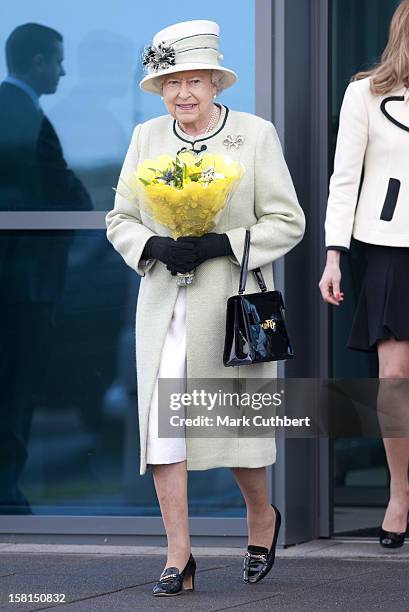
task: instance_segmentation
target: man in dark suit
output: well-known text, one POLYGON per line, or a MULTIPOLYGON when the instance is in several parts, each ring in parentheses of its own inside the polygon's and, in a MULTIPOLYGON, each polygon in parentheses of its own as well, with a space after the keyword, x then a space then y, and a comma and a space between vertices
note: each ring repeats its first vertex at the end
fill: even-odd
MULTIPOLYGON (((0 395, 0 513, 31 513, 30 504, 17 485, 26 461, 33 411, 38 404, 53 337, 56 309, 63 294, 69 250, 74 236, 74 231, 24 230, 4 230, 0 229, 0 395)), ((63 38, 58 32, 43 25, 28 23, 15 28, 6 42, 7 77, 0 86, 0 211, 84 211, 92 209, 91 198, 81 182, 67 166, 59 139, 51 123, 41 110, 40 96, 55 93, 60 79, 65 73, 63 66, 63 38)))
POLYGON ((49 95, 56 92, 60 78, 65 75, 63 64, 63 40, 61 35, 53 29, 37 24, 28 23, 18 27, 11 34, 6 43, 6 57, 9 74, 0 87, 0 210, 90 210, 92 206, 89 196, 79 180, 68 167, 63 155, 61 144, 52 125, 41 109, 39 100, 41 95, 49 95))

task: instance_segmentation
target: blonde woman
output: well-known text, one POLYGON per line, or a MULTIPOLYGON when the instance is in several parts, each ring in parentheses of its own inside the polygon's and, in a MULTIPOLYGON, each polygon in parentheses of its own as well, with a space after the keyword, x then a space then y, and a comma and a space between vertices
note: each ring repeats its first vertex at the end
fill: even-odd
POLYGON ((341 109, 339 130, 325 224, 327 261, 319 286, 323 299, 329 304, 340 306, 344 298, 341 288, 340 253, 349 251, 351 236, 366 245, 367 267, 348 343, 349 349, 365 351, 377 351, 379 362, 379 379, 378 410, 390 476, 390 499, 380 530, 380 544, 388 549, 403 546, 406 531, 409 506, 408 466, 409 462, 409 440, 405 426, 409 416, 408 388, 409 367, 409 0, 405 0, 398 6, 391 23, 389 40, 378 65, 370 71, 358 73, 347 88, 341 109), (395 437, 386 437, 385 416, 389 414, 403 425, 395 437))

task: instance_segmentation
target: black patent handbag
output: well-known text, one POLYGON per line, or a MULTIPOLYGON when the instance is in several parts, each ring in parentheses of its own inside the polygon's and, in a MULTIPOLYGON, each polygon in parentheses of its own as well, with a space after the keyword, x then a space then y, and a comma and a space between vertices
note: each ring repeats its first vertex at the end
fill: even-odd
POLYGON ((246 230, 245 243, 241 269, 238 295, 230 297, 227 303, 225 340, 223 356, 223 364, 227 367, 232 366, 249 365, 264 362, 290 359, 294 357, 293 351, 287 331, 283 314, 284 306, 282 295, 280 291, 268 291, 263 278, 260 268, 254 269, 253 273, 262 292, 248 294, 244 294, 247 280, 250 243, 250 231, 246 230))

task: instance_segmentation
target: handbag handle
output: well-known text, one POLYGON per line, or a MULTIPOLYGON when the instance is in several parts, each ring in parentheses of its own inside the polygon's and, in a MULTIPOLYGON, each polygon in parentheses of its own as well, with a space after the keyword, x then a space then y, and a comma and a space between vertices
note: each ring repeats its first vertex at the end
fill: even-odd
MULTIPOLYGON (((239 290, 238 292, 241 296, 244 292, 246 287, 248 271, 248 265, 250 246, 250 230, 246 229, 245 240, 240 275, 239 286, 239 290)), ((267 288, 260 268, 253 269, 254 276, 262 292, 266 292, 267 288)))

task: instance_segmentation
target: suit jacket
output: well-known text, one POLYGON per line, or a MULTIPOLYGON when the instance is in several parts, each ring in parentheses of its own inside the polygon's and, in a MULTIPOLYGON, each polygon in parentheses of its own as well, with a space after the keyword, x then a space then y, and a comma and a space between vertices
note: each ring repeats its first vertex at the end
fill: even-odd
POLYGON ((59 139, 51 123, 41 110, 37 109, 28 95, 17 86, 3 82, 0 87, 0 210, 92 210, 92 205, 89 195, 74 173, 67 166, 59 139))
MULTIPOLYGON (((90 210, 92 206, 89 194, 75 175, 67 166, 59 139, 52 125, 42 111, 36 108, 29 96, 17 86, 3 82, 0 87, 0 211, 90 210)), ((74 234, 72 230, 56 231, 38 230, 20 231, 13 230, 0 232, 0 297, 3 302, 53 302, 61 296, 69 248, 74 234)))
POLYGON ((349 83, 342 104, 333 173, 331 180, 325 225, 326 246, 348 250, 350 246, 351 236, 363 242, 389 246, 409 247, 409 92, 404 88, 383 96, 374 96, 370 90, 370 78, 349 83))

